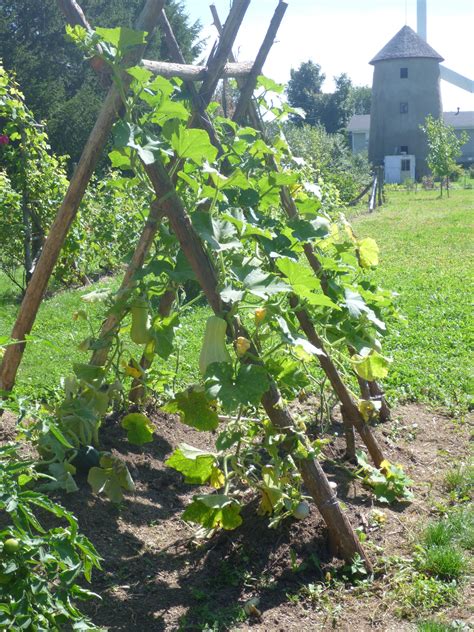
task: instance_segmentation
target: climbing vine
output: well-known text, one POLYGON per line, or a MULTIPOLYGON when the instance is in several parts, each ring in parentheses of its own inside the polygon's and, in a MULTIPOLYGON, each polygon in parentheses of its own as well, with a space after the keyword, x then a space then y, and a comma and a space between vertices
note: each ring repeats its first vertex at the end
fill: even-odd
MULTIPOLYGON (((168 187, 149 208, 159 208, 154 249, 131 283, 114 295, 90 294, 85 300, 105 300, 118 326, 91 335, 80 348, 93 352, 93 362, 74 365, 74 376, 66 379, 64 402, 45 418, 36 439, 51 464, 64 463, 57 481, 72 487, 74 473, 69 466, 94 445, 94 461, 89 470, 89 481, 95 491, 107 493, 112 500, 119 501, 123 490, 134 489, 125 465, 110 455, 100 453, 100 429, 105 414, 115 402, 123 406, 134 391, 149 388, 147 368, 173 357, 180 361, 175 341, 182 311, 190 305, 189 284, 199 282, 215 313, 208 322, 200 362, 201 380, 175 392, 164 371, 160 399, 163 410, 178 414, 184 425, 216 433, 216 451, 205 452, 183 443, 166 462, 190 482, 209 486, 209 493, 198 493, 182 517, 208 528, 235 529, 241 522, 241 512, 249 487, 260 495, 259 513, 270 515, 272 524, 289 515, 304 517, 306 510, 301 464, 321 455, 325 441, 314 434, 306 419, 295 411, 290 427, 276 426, 261 404, 269 394, 279 392, 273 411, 291 405, 304 391, 321 393, 322 369, 336 380, 357 412, 356 427, 364 438, 380 403, 356 393, 356 378, 371 381, 385 378, 391 361, 382 352, 386 316, 396 316, 392 293, 376 286, 369 273, 378 263, 378 246, 371 238, 359 239, 329 191, 308 181, 305 163, 293 157, 280 126, 291 109, 274 98, 283 88, 262 76, 258 100, 261 111, 274 117, 272 139, 255 129, 220 116, 215 103, 207 108, 215 136, 191 126, 195 116, 183 82, 157 77, 141 66, 125 70, 132 79, 129 94, 122 88, 122 62, 129 47, 142 43, 145 34, 123 29, 98 29, 93 35, 78 27, 68 32, 91 56, 99 49, 121 92, 126 113, 113 129, 114 148, 110 154, 111 165, 122 175, 115 177, 116 186, 125 188, 131 176, 149 193, 150 165, 168 187), (295 206, 294 216, 289 218, 280 201, 283 191, 289 191, 295 206), (181 229, 166 209, 170 200, 183 211, 181 229), (318 262, 317 273, 303 260, 309 249, 318 262), (311 342, 301 322, 309 322, 314 334, 311 342), (129 338, 142 350, 131 356, 129 338), (183 256, 184 245, 192 255, 183 256)), ((121 421, 132 443, 151 441, 153 428, 143 413, 131 413, 121 421)))

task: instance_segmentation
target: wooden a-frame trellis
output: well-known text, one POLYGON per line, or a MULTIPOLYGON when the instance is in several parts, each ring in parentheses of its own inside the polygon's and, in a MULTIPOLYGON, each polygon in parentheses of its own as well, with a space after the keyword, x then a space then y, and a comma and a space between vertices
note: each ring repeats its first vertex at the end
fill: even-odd
MULTIPOLYGON (((218 146, 218 141, 205 110, 221 77, 230 75, 238 78, 241 92, 234 117, 240 120, 247 116, 255 126, 261 128, 260 120, 251 100, 257 81, 286 9, 286 3, 280 0, 257 58, 252 65, 227 63, 237 33, 251 0, 235 0, 223 29, 215 12, 215 20, 220 32, 220 40, 213 50, 206 67, 191 67, 185 64, 163 8, 166 0, 147 0, 136 24, 137 30, 151 32, 160 24, 174 64, 143 60, 144 46, 135 47, 126 60, 128 67, 140 63, 156 74, 182 76, 189 90, 194 110, 192 124, 206 129, 212 142, 218 146), (202 81, 199 91, 194 84, 195 80, 202 81)), ((22 304, 11 338, 20 342, 8 346, 0 371, 0 388, 11 391, 24 349, 26 335, 31 331, 37 312, 65 238, 113 125, 122 112, 122 98, 114 84, 109 90, 47 239, 22 304)), ((218 315, 230 308, 223 304, 217 288, 217 276, 212 262, 193 228, 188 214, 164 166, 158 158, 153 164, 143 165, 158 199, 151 206, 148 218, 122 283, 122 288, 129 288, 136 273, 142 266, 153 242, 159 221, 163 218, 167 219, 211 306, 218 315)), ((326 522, 335 551, 348 561, 358 553, 370 569, 370 563, 359 541, 341 508, 317 459, 300 459, 297 464, 307 488, 326 522)), ((364 421, 353 398, 329 356, 318 356, 323 369, 341 402, 349 451, 354 447, 353 428, 357 429, 376 465, 380 465, 383 455, 369 427, 364 421)), ((273 424, 291 436, 294 421, 287 408, 282 406, 278 386, 272 381, 270 387, 262 398, 262 405, 273 424)), ((90 27, 79 5, 73 0, 57 0, 70 25, 90 27)), ((295 311, 302 329, 313 344, 323 350, 323 345, 308 314, 301 307, 295 311)), ((309 244, 305 244, 305 255, 324 286, 325 281, 319 262, 309 244)), ((298 212, 288 190, 281 188, 281 201, 288 215, 293 218, 298 212)), ((112 315, 104 322, 101 334, 105 341, 120 323, 120 315, 112 315)), ((106 344, 93 355, 92 363, 102 364, 107 354, 106 344)), ((95 57, 90 64, 104 79, 102 61, 95 57)), ((125 72, 123 78, 124 87, 128 89, 131 79, 125 72)), ((170 308, 172 300, 165 295, 165 310, 170 308)), ((235 336, 247 333, 238 325, 235 336)), ((270 164, 268 168, 277 169, 277 164, 270 164)), ((297 307, 296 296, 291 302, 297 307)), ((253 356, 259 356, 253 348, 253 356)))

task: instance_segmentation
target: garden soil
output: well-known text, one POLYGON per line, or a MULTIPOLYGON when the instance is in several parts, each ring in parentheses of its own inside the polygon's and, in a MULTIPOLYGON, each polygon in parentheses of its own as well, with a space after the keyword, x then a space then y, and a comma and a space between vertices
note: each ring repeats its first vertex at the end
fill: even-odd
MULTIPOLYGON (((95 623, 112 632, 210 631, 299 632, 334 630, 345 632, 417 630, 415 623, 397 618, 397 604, 390 595, 391 576, 384 573, 384 559, 410 557, 417 534, 447 497, 443 482, 446 471, 460 462, 468 453, 469 421, 459 422, 415 404, 396 408, 392 422, 374 428, 389 461, 402 464, 414 483, 415 500, 411 503, 380 504, 342 467, 333 464, 344 451, 341 437, 333 435, 326 452, 330 460, 322 464, 330 479, 338 484, 338 496, 354 527, 365 533, 367 549, 379 574, 372 583, 355 586, 342 580, 344 568, 329 552, 327 532, 315 507, 305 521, 288 520, 276 529, 268 529, 268 518, 256 516, 257 500, 249 496, 242 526, 234 532, 222 532, 203 540, 194 528, 180 520, 183 510, 200 489, 184 483, 182 475, 163 464, 181 441, 203 449, 213 448, 213 436, 184 426, 175 416, 149 410, 156 431, 154 442, 141 447, 130 446, 116 418, 108 419, 101 432, 103 448, 124 458, 136 483, 136 493, 128 495, 120 507, 92 494, 85 480, 80 480, 80 493, 59 496, 59 500, 78 517, 82 531, 91 539, 103 558, 103 572, 95 572, 91 588, 102 598, 82 605, 95 623)), ((466 587, 461 603, 443 614, 445 620, 460 620, 469 628, 469 602, 472 596, 466 587)), ((6 414, 2 419, 0 442, 14 438, 14 418, 6 414)), ((342 428, 336 423, 334 429, 342 435, 342 428)))

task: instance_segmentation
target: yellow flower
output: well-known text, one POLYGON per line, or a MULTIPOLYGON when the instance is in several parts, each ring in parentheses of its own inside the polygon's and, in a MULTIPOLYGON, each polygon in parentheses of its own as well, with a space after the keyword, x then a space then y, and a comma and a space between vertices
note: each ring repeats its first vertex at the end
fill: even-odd
POLYGON ((246 338, 241 336, 239 336, 236 340, 235 346, 237 355, 239 357, 243 357, 245 354, 249 349, 251 345, 250 341, 246 338))
POLYGON ((266 308, 257 308, 255 311, 255 322, 256 326, 260 325, 265 319, 266 315, 266 308))

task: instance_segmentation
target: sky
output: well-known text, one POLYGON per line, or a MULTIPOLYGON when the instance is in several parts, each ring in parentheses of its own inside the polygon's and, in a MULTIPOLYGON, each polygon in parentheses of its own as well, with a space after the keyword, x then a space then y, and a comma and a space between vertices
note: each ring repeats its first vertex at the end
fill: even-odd
MULTIPOLYGON (((321 66, 327 78, 322 91, 331 92, 334 87, 333 77, 346 72, 355 85, 372 85, 373 67, 368 63, 389 40, 406 24, 416 30, 416 0, 287 0, 288 7, 276 40, 264 68, 264 74, 282 83, 288 81, 291 69, 310 59, 321 66)), ((429 43, 445 60, 443 65, 474 80, 474 0, 427 0, 428 10, 427 34, 429 43)), ((240 61, 253 60, 262 41, 278 0, 252 0, 236 41, 234 52, 240 61)), ((474 110, 474 95, 442 81, 441 87, 444 111, 474 110)), ((208 38, 207 43, 209 48, 216 36, 209 7, 211 0, 185 0, 185 6, 192 19, 199 19, 203 26, 203 36, 208 38)), ((222 22, 228 13, 230 0, 214 0, 222 22)))

